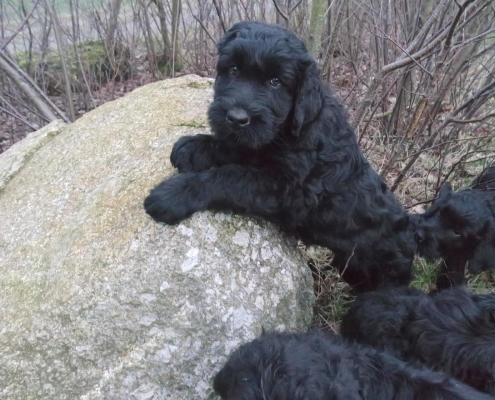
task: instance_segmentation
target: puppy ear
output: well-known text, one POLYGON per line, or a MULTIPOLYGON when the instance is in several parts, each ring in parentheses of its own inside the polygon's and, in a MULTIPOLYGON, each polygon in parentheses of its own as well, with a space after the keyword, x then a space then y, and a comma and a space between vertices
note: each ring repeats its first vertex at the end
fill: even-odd
POLYGON ((217 48, 220 53, 226 45, 237 37, 239 31, 236 25, 234 25, 231 29, 227 31, 217 44, 217 48))
POLYGON ((322 107, 322 84, 319 72, 315 62, 311 59, 307 64, 303 71, 303 77, 297 89, 294 107, 291 133, 295 136, 299 135, 303 126, 317 117, 322 107))
POLYGON ((485 230, 484 238, 482 240, 478 245, 475 250, 473 257, 470 259, 468 269, 470 273, 475 274, 488 270, 495 267, 495 232, 493 228, 487 222, 487 227, 485 230))
POLYGON ((452 193, 452 187, 450 183, 446 183, 442 185, 438 193, 438 200, 443 200, 448 198, 452 193))
POLYGON ((236 379, 237 377, 234 370, 228 365, 226 365, 218 372, 214 378, 213 383, 213 388, 217 395, 221 396, 221 398, 227 398, 228 394, 233 390, 236 383, 236 379))

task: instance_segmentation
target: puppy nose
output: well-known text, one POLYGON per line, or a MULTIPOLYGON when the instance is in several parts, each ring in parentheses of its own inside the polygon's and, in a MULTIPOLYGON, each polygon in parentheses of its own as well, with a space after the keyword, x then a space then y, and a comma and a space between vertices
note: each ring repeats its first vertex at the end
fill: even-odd
POLYGON ((240 108, 235 108, 227 112, 227 120, 229 124, 233 127, 243 127, 247 126, 250 122, 250 119, 246 111, 240 108))

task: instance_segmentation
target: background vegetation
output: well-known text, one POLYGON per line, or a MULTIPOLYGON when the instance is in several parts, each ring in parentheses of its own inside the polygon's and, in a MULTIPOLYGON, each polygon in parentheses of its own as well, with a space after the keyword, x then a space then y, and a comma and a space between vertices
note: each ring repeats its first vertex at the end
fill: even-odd
MULTIPOLYGON (((348 107, 350 118, 364 152, 400 199, 413 212, 421 212, 443 182, 451 181, 455 188, 463 187, 495 157, 494 136, 495 106, 495 3, 491 0, 118 0, 0 0, 0 153, 32 131, 57 118, 72 121, 99 105, 148 82, 190 73, 213 77, 216 58, 215 43, 232 24, 241 20, 255 20, 281 24, 296 33, 306 44, 320 65, 324 78, 348 107)), ((322 320, 333 326, 350 295, 334 273, 322 272, 316 286, 322 320)), ((428 289, 432 284, 435 266, 418 260, 416 286, 428 289)), ((330 253, 319 249, 307 249, 308 258, 318 271, 329 262, 330 253)), ((485 276, 470 283, 480 291, 491 288, 490 277, 485 276)))

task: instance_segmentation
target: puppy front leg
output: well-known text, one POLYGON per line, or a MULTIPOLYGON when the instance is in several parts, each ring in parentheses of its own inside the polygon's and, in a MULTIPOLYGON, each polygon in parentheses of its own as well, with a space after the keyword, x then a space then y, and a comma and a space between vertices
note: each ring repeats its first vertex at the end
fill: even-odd
POLYGON ((194 136, 182 136, 174 145, 171 153, 170 160, 173 166, 178 169, 180 173, 185 172, 198 172, 206 170, 233 162, 238 158, 238 151, 230 146, 225 142, 217 139, 213 136, 203 134, 199 134, 194 136))
POLYGON ((444 260, 441 265, 440 270, 437 275, 436 286, 438 291, 446 289, 450 289, 454 287, 459 286, 464 284, 465 270, 466 260, 461 257, 449 257, 444 260))
POLYGON ((196 173, 185 173, 169 178, 154 188, 145 200, 144 205, 146 211, 154 220, 171 224, 178 223, 196 212, 209 209, 213 210, 229 210, 239 213, 258 215, 268 219, 279 214, 281 194, 285 184, 273 178, 269 171, 232 164, 217 168, 196 173))

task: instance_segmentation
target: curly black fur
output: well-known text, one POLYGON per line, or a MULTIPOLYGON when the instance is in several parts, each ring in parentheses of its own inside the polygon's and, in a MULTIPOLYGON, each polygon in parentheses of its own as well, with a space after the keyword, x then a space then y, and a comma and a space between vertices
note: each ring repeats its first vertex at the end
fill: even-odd
POLYGON ((355 345, 345 345, 338 339, 319 332, 298 334, 278 333, 265 334, 235 351, 226 364, 214 379, 214 388, 223 400, 404 400, 461 400, 478 400, 491 398, 443 374, 420 367, 414 367, 388 354, 373 349, 355 345))
POLYGON ((495 394, 495 295, 471 295, 463 286, 450 290, 446 290, 429 295, 412 288, 391 288, 360 295, 352 305, 343 319, 341 327, 341 335, 349 340, 391 352, 404 360, 420 362, 436 370, 442 371, 482 391, 495 394))
POLYGON ((418 250, 419 254, 429 259, 443 258, 444 260, 437 278, 437 289, 442 289, 464 284, 466 262, 469 261, 469 272, 475 274, 491 268, 495 267, 495 163, 475 179, 469 189, 453 192, 450 184, 446 184, 440 189, 438 197, 427 211, 414 219, 416 227, 415 237, 418 243, 418 250))
POLYGON ((335 251, 334 266, 345 272, 343 279, 362 290, 383 286, 409 284, 415 243, 408 225, 408 217, 401 205, 360 152, 354 133, 347 120, 344 108, 322 83, 315 63, 303 44, 295 35, 280 27, 253 22, 243 22, 233 26, 218 45, 219 55, 214 99, 208 113, 213 135, 199 135, 181 138, 172 149, 171 162, 182 174, 168 179, 157 186, 145 200, 145 210, 156 220, 171 224, 178 223, 195 212, 209 209, 226 210, 260 216, 279 225, 308 244, 322 245, 335 251))

